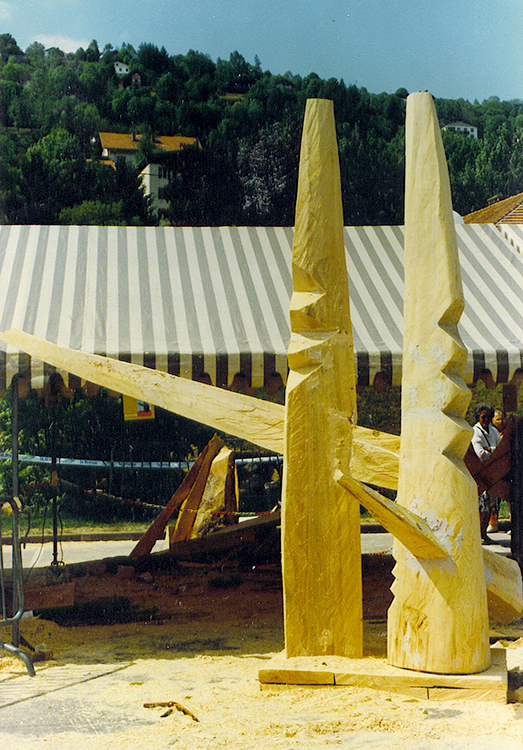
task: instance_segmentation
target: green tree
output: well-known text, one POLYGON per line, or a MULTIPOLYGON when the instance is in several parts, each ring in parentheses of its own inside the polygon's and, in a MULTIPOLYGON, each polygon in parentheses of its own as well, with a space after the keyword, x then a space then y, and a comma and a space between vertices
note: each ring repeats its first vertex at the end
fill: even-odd
POLYGON ((123 225, 126 223, 123 211, 122 201, 110 203, 105 203, 101 201, 84 201, 81 203, 69 208, 65 208, 60 211, 59 218, 59 223, 69 225, 93 225, 97 226, 114 225, 123 225))
POLYGON ((237 166, 237 148, 233 142, 224 144, 215 144, 210 150, 190 149, 173 154, 168 162, 172 177, 169 184, 160 195, 169 202, 170 208, 163 212, 165 220, 172 225, 207 226, 232 225, 240 223, 241 213, 241 189, 237 166))
POLYGON ((13 56, 22 56, 23 54, 16 41, 12 35, 8 33, 0 34, 0 60, 5 63, 13 56))
POLYGON ((278 225, 289 226, 294 223, 294 210, 296 197, 300 140, 300 129, 290 123, 276 123, 260 133, 257 137, 242 145, 239 154, 238 164, 240 178, 243 190, 243 218, 248 225, 278 225))

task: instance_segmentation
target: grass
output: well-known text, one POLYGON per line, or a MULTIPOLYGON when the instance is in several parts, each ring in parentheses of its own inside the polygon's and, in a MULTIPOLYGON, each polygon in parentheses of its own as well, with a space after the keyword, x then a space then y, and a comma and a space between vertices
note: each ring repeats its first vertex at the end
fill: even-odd
POLYGON ((508 505, 506 501, 501 501, 500 507, 498 515, 498 518, 503 519, 510 519, 510 513, 508 505))
MULTIPOLYGON (((130 532, 145 531, 151 522, 115 521, 111 520, 106 522, 95 520, 90 520, 79 518, 63 518, 58 520, 58 528, 60 533, 86 533, 98 531, 109 532, 130 532)), ((30 531, 32 535, 37 534, 41 534, 45 523, 45 533, 52 533, 53 524, 52 517, 49 513, 45 518, 40 515, 31 518, 30 531)), ((3 513, 1 519, 1 528, 3 536, 10 535, 12 530, 12 520, 10 514, 3 513)), ((27 529, 27 516, 22 513, 20 517, 20 535, 23 537, 27 529)))

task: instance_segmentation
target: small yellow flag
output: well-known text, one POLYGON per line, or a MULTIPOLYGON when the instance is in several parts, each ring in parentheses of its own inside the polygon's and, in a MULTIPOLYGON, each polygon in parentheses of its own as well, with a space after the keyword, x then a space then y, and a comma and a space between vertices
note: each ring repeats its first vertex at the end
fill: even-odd
POLYGON ((155 415, 154 406, 145 401, 133 398, 124 394, 123 397, 123 402, 124 420, 135 420, 154 419, 155 415))

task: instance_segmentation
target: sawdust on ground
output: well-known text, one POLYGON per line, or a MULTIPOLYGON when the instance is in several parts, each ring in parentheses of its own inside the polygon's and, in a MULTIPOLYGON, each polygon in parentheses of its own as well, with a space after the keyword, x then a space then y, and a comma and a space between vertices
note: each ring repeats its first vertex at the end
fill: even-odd
MULTIPOLYGON (((133 601, 138 622, 64 626, 38 616, 21 622, 22 635, 39 650, 53 652, 54 660, 36 663, 37 677, 52 674, 52 670, 107 665, 108 670, 122 666, 117 682, 98 679, 90 713, 123 712, 129 719, 124 729, 106 732, 94 722, 90 735, 81 729, 59 732, 44 727, 39 738, 0 733, 1 746, 16 750, 39 750, 50 745, 55 750, 84 749, 125 750, 174 747, 183 750, 222 748, 247 750, 338 747, 430 748, 448 739, 450 747, 483 748, 491 739, 500 750, 523 748, 523 704, 462 701, 435 702, 364 688, 259 687, 258 670, 283 649, 281 574, 275 565, 248 570, 218 569, 203 565, 183 565, 177 570, 148 572, 131 579, 108 573, 75 577, 76 601, 123 596, 133 601)), ((366 592, 365 652, 371 658, 383 657, 386 650, 385 610, 390 597, 388 573, 378 559, 374 577, 367 575, 366 592)), ((523 671, 523 628, 522 621, 498 631, 505 639, 509 669, 523 671)), ((24 667, 15 657, 0 658, 0 686, 13 679, 26 680, 24 667)), ((0 638, 10 641, 5 628, 0 629, 0 638)))

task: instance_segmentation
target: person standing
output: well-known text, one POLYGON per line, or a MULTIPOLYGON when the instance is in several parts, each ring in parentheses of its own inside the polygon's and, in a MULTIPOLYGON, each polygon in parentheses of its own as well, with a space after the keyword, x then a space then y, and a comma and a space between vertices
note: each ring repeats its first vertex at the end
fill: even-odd
MULTIPOLYGON (((494 409, 489 404, 481 403, 475 408, 474 415, 476 422, 473 427, 474 432, 471 443, 474 451, 481 461, 485 461, 492 453, 499 444, 501 440, 500 432, 492 425, 492 421, 494 414, 494 409)), ((484 544, 490 544, 494 541, 487 536, 487 529, 491 515, 498 512, 499 500, 491 495, 487 490, 479 495, 479 506, 481 539, 484 544)))
MULTIPOLYGON (((507 418, 504 409, 500 408, 494 408, 494 415, 492 419, 492 424, 498 431, 502 438, 507 425, 507 418)), ((498 521, 499 503, 498 505, 498 511, 491 513, 489 524, 486 532, 498 532, 498 521)))

